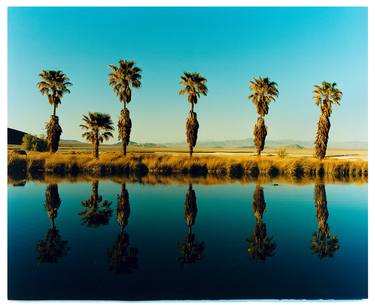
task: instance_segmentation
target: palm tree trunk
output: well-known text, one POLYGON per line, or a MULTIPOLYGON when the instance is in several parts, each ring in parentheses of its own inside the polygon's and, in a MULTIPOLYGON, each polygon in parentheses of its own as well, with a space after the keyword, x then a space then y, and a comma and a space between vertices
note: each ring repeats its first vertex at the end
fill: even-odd
POLYGON ((99 139, 98 132, 96 132, 94 147, 94 154, 93 152, 94 158, 98 158, 99 156, 99 139))
POLYGON ((328 142, 330 126, 329 116, 323 113, 322 112, 319 119, 317 133, 315 143, 315 156, 321 160, 325 158, 328 142))
POLYGON ((199 126, 199 122, 198 124, 196 113, 191 110, 187 119, 186 124, 186 132, 187 142, 189 146, 189 154, 192 158, 193 148, 196 145, 198 132, 199 126))
POLYGON ((96 180, 92 182, 92 195, 94 199, 94 200, 98 200, 99 196, 98 195, 98 181, 96 180))
POLYGON ((127 148, 128 143, 129 145, 130 140, 130 136, 132 124, 131 122, 129 110, 126 107, 126 103, 124 103, 124 107, 121 111, 119 121, 118 123, 119 137, 122 141, 123 149, 123 154, 126 158, 127 148))
POLYGON ((95 155, 94 153, 95 158, 99 158, 99 142, 97 139, 95 142, 95 155))
POLYGON ((125 143, 123 139, 122 143, 123 147, 123 153, 124 157, 126 157, 127 149, 126 141, 125 143))
POLYGON ((57 116, 52 115, 49 121, 46 126, 47 134, 47 142, 50 153, 53 153, 57 151, 59 146, 60 137, 62 133, 62 130, 59 124, 59 120, 57 116))
POLYGON ((254 143, 256 147, 258 156, 261 156, 261 151, 263 151, 267 134, 267 128, 264 121, 263 117, 258 117, 256 124, 254 128, 254 134, 253 132, 254 138, 254 143))
POLYGON ((56 106, 57 105, 53 104, 53 116, 56 117, 56 106))

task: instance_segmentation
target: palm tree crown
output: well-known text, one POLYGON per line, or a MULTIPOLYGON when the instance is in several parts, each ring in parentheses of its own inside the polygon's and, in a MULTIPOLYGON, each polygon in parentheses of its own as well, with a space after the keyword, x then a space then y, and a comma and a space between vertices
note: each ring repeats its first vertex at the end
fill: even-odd
POLYGON ((118 67, 112 64, 108 65, 111 69, 112 67, 112 71, 109 75, 109 82, 110 86, 112 86, 115 93, 119 98, 121 103, 122 102, 125 104, 131 102, 131 86, 135 88, 140 88, 141 84, 141 74, 142 70, 136 66, 134 61, 120 60, 118 67))
POLYGON ((69 79, 66 74, 59 70, 58 71, 52 70, 44 70, 38 75, 42 80, 36 84, 41 93, 48 96, 48 100, 51 105, 53 105, 54 111, 54 117, 55 115, 55 110, 60 103, 61 105, 61 99, 65 93, 70 93, 68 87, 72 85, 69 81, 69 79))
POLYGON ((188 102, 193 105, 197 103, 197 100, 200 96, 202 94, 206 96, 208 91, 206 84, 207 80, 202 76, 198 73, 193 72, 195 73, 184 72, 184 74, 179 78, 181 78, 180 83, 183 87, 183 89, 179 91, 179 95, 189 94, 188 95, 188 102))
POLYGON ((86 123, 80 125, 81 128, 86 130, 88 130, 81 135, 93 144, 98 140, 101 144, 104 140, 108 140, 111 137, 113 137, 112 133, 110 132, 114 130, 112 119, 111 121, 110 115, 97 112, 89 112, 88 116, 83 115, 83 122, 86 123))
POLYGON ((332 110, 332 105, 335 104, 340 105, 340 103, 342 96, 342 92, 337 88, 336 87, 337 84, 335 82, 331 83, 324 81, 323 81, 321 85, 315 85, 314 88, 314 92, 313 90, 314 95, 313 98, 315 103, 321 108, 321 112, 326 115, 330 117, 332 110))
POLYGON ((253 102, 256 107, 257 112, 260 116, 264 117, 268 112, 270 103, 275 100, 279 93, 277 87, 277 83, 270 81, 268 77, 264 78, 260 77, 257 79, 251 80, 249 84, 250 90, 251 88, 252 93, 248 98, 253 102))

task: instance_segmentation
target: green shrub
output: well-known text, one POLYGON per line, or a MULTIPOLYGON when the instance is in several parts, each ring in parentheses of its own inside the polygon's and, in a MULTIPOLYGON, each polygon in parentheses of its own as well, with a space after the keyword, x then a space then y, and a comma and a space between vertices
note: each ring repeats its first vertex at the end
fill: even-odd
POLYGON ((27 134, 26 133, 23 137, 22 142, 22 148, 26 150, 31 150, 35 151, 44 152, 48 150, 47 141, 43 138, 38 138, 38 137, 27 134))

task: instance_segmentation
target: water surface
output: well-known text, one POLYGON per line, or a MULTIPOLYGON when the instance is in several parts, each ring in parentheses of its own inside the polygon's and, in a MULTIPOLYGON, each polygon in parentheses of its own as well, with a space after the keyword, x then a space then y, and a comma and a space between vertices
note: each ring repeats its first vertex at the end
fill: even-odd
POLYGON ((310 184, 306 185, 241 183, 213 185, 188 184, 152 185, 94 180, 90 182, 50 184, 30 181, 24 186, 8 186, 8 295, 10 299, 110 299, 133 300, 181 299, 348 299, 367 298, 367 184, 310 184))

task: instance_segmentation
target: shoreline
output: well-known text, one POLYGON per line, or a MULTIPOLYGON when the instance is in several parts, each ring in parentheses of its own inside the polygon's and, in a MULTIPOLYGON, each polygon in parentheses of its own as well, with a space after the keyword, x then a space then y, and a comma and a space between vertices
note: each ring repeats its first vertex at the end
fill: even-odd
POLYGON ((115 153, 105 152, 101 154, 99 159, 94 159, 90 153, 52 153, 28 152, 26 156, 8 152, 8 175, 26 178, 26 174, 74 175, 96 175, 100 176, 111 175, 125 175, 134 174, 140 176, 144 176, 148 174, 163 175, 179 175, 202 176, 212 175, 218 177, 240 178, 246 176, 256 178, 264 176, 273 178, 281 176, 295 178, 318 178, 331 177, 337 179, 345 178, 350 179, 365 178, 367 181, 368 173, 368 162, 364 160, 357 160, 338 158, 327 158, 321 161, 315 158, 303 157, 252 156, 234 155, 230 156, 226 155, 195 155, 191 158, 185 155, 159 154, 143 154, 129 153, 125 159, 120 152, 115 153))

